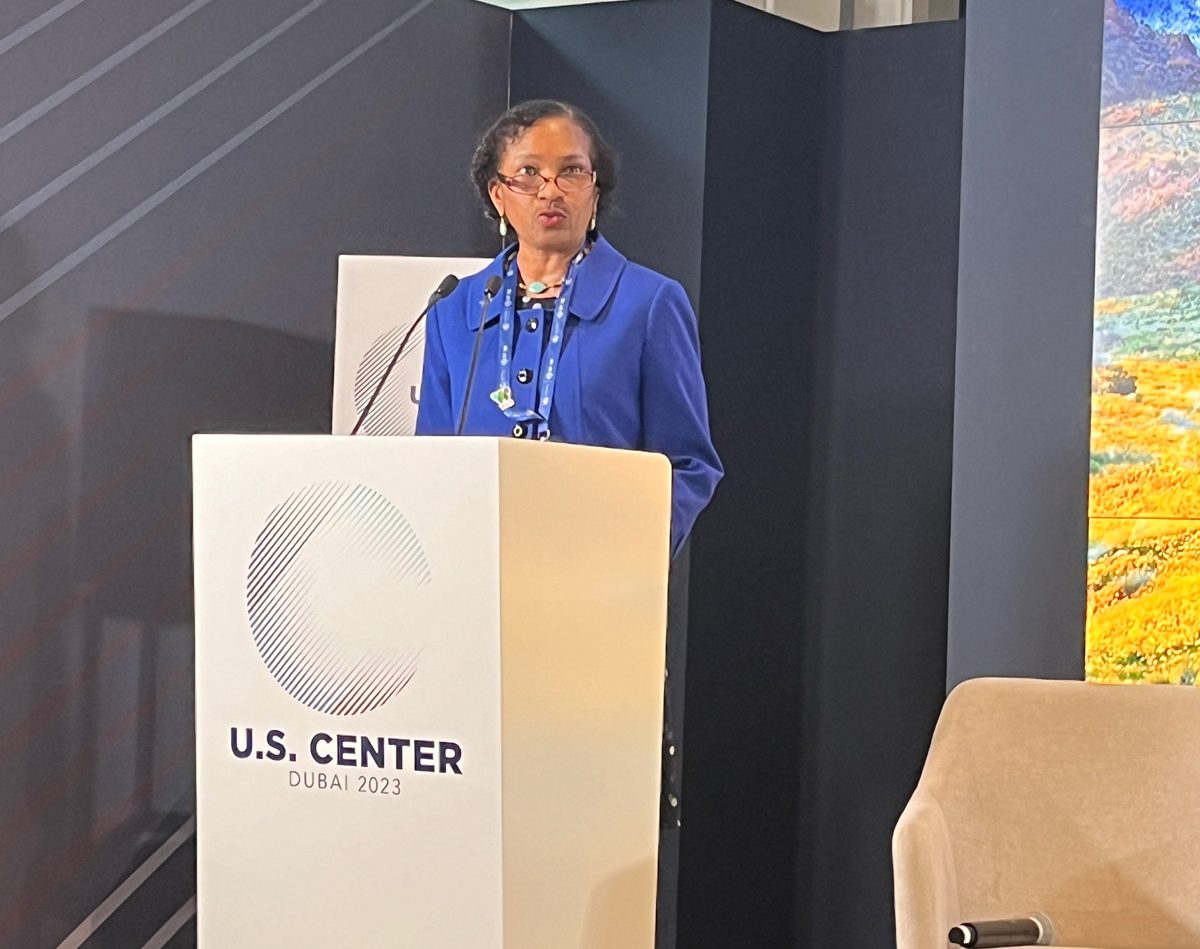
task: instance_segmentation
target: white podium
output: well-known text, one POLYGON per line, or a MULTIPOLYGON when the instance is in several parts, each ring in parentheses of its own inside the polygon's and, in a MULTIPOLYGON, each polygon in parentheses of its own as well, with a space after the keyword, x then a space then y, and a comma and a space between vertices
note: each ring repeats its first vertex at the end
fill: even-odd
POLYGON ((670 463, 658 455, 514 440, 308 436, 197 436, 193 441, 199 934, 201 946, 570 949, 574 947, 650 947, 653 941, 670 498, 670 463))

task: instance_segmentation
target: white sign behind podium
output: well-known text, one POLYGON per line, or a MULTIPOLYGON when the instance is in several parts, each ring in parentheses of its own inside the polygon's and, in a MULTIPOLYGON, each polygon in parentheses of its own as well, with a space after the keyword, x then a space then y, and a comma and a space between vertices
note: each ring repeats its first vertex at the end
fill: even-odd
MULTIPOLYGON (((442 279, 449 273, 463 278, 481 270, 489 261, 482 258, 455 258, 345 255, 339 256, 332 434, 349 434, 403 337, 442 279)), ((425 336, 424 320, 412 336, 361 429, 365 435, 412 435, 415 430, 425 336)))

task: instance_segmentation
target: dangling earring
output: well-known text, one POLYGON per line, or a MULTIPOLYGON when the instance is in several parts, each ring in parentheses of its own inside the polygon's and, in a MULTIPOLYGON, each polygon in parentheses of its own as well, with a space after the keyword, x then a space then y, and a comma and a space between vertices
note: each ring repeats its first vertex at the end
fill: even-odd
POLYGON ((501 237, 507 236, 508 230, 508 225, 505 216, 502 214, 499 219, 499 233, 501 237))
POLYGON ((597 223, 596 215, 594 213, 589 226, 589 231, 593 233, 596 229, 597 223))

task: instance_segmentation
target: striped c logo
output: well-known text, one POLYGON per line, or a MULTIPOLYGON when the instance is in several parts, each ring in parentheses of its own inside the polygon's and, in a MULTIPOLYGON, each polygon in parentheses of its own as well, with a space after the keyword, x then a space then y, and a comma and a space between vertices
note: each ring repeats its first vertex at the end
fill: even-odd
POLYGON ((417 670, 421 647, 406 639, 401 604, 431 581, 431 572, 419 540, 402 513, 384 497, 366 486, 323 481, 296 492, 275 508, 253 544, 247 576, 247 611, 253 639, 271 675, 294 698, 315 711, 338 715, 359 714, 380 707, 409 683, 417 670))
MULTIPOLYGON (((424 321, 413 332, 403 352, 363 424, 362 434, 379 435, 411 435, 415 429, 417 408, 410 390, 420 369, 425 336, 424 321)), ((355 373, 353 396, 356 416, 361 415, 406 332, 405 327, 399 326, 386 332, 376 339, 364 354, 355 373)))

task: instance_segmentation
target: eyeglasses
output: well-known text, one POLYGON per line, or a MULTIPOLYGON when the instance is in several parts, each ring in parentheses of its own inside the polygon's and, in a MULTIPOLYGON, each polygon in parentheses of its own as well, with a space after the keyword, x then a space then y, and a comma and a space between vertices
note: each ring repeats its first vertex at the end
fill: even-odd
POLYGON ((555 176, 547 176, 536 173, 529 173, 507 176, 498 172, 496 176, 499 181, 515 193, 526 195, 536 195, 547 185, 554 182, 562 192, 567 193, 583 191, 596 183, 596 171, 570 170, 555 176))

